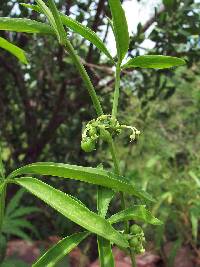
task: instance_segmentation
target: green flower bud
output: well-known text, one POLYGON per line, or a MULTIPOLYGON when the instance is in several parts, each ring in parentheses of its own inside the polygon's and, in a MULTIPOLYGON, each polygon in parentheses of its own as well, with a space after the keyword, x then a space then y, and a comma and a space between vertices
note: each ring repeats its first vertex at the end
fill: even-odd
POLYGON ((130 231, 133 235, 142 234, 143 232, 142 228, 138 225, 135 224, 130 227, 130 231))
POLYGON ((93 152, 91 151, 95 150, 95 141, 90 138, 88 138, 84 140, 81 142, 81 147, 83 151, 88 152, 93 152))
POLYGON ((100 137, 102 140, 107 142, 110 138, 110 134, 107 130, 103 129, 100 129, 100 137))
POLYGON ((129 242, 130 246, 131 247, 136 248, 139 244, 140 243, 137 237, 132 237, 134 238, 131 238, 129 242))

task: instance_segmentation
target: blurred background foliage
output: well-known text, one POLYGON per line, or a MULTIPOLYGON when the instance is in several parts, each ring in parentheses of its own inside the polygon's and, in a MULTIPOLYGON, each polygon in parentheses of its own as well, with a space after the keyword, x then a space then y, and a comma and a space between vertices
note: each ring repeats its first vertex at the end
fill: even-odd
MULTIPOLYGON (((200 6, 199 1, 187 0, 163 0, 144 25, 138 24, 137 32, 131 35, 131 43, 129 51, 129 57, 142 54, 161 54, 182 57, 187 60, 187 66, 176 69, 155 71, 139 69, 123 73, 120 103, 120 109, 119 120, 129 125, 134 125, 142 132, 138 141, 130 144, 127 132, 118 139, 118 153, 121 159, 121 166, 125 175, 156 197, 157 201, 150 207, 157 216, 163 219, 165 223, 163 227, 146 230, 149 241, 153 241, 155 246, 162 252, 163 244, 169 241, 179 241, 183 244, 189 244, 197 255, 199 246, 200 190, 200 119, 200 41, 199 37, 200 29, 200 6), (153 41, 153 48, 149 49, 143 46, 146 39, 153 41)), ((1 32, 1 35, 26 50, 29 60, 29 66, 23 66, 14 58, 1 49, 0 54, 0 133, 3 150, 3 158, 8 171, 27 163, 37 161, 47 161, 64 162, 88 166, 96 166, 102 161, 106 168, 112 167, 109 153, 106 148, 100 144, 97 152, 90 154, 83 153, 80 148, 81 131, 84 124, 95 116, 90 99, 69 57, 52 37, 34 36, 17 33, 1 32)), ((106 112, 110 113, 110 106, 113 94, 113 78, 114 74, 110 63, 91 45, 85 40, 73 33, 69 32, 69 37, 85 64, 106 112)), ((109 25, 107 19, 110 14, 106 0, 60 0, 56 2, 65 14, 69 14, 98 33, 104 41, 108 42, 109 25)), ((50 232, 59 235, 72 233, 76 226, 57 214, 26 193, 22 203, 28 206, 36 206, 43 211, 43 216, 37 212, 31 215, 31 220, 39 232, 40 238, 46 238, 50 232)), ((49 182, 60 189, 74 194, 87 204, 91 209, 95 210, 95 187, 76 182, 59 180, 55 178, 49 178, 49 182)), ((20 6, 18 0, 7 1, 1 0, 0 16, 26 17, 43 21, 43 17, 20 6)), ((24 232, 34 239, 39 238, 30 229, 26 226, 24 232)), ((118 199, 114 199, 111 213, 118 209, 118 199)), ((152 8, 151 1, 139 1, 143 4, 152 8)), ((14 187, 10 191, 10 197, 18 190, 14 187)))

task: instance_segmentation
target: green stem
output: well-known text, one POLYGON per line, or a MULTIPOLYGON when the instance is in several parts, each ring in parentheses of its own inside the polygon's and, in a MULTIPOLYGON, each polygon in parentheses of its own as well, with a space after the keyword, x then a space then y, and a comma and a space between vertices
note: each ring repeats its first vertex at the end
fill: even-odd
POLYGON ((121 69, 119 64, 118 63, 116 67, 115 80, 115 85, 114 98, 113 103, 112 116, 115 117, 117 116, 118 105, 119 99, 120 82, 120 75, 121 69))
POLYGON ((1 235, 3 223, 5 211, 5 205, 6 191, 6 187, 8 186, 4 185, 4 187, 0 195, 0 235, 1 235))
MULTIPOLYGON (((119 160, 118 160, 116 151, 113 139, 110 137, 109 141, 108 139, 109 146, 113 161, 114 165, 115 172, 117 175, 121 175, 120 174, 119 160)), ((126 209, 126 207, 125 196, 123 192, 120 192, 120 197, 122 210, 126 209)), ((130 248, 129 250, 131 259, 132 267, 136 267, 136 262, 134 253, 130 248)), ((125 233, 129 234, 129 222, 127 221, 125 221, 124 225, 125 233)))
MULTIPOLYGON (((116 155, 117 155, 114 143, 112 137, 110 137, 109 144, 109 146, 112 157, 113 160, 115 173, 118 175, 120 175, 120 172, 119 161, 116 155)), ((122 209, 126 209, 126 206, 124 194, 123 192, 120 192, 120 196, 122 209)), ((126 233, 128 233, 129 227, 128 221, 125 221, 125 227, 126 233)))
POLYGON ((103 111, 99 100, 97 96, 96 92, 92 83, 80 59, 70 42, 67 39, 65 46, 66 51, 68 52, 77 68, 87 88, 90 95, 95 109, 98 116, 99 116, 103 114, 103 111))

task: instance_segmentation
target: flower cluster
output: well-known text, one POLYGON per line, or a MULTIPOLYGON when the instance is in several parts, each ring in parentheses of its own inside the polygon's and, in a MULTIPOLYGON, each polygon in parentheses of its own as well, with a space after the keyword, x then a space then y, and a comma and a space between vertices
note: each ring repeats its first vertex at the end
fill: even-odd
POLYGON ((110 115, 102 115, 95 120, 94 119, 87 123, 87 124, 82 134, 81 148, 86 152, 90 152, 94 150, 96 146, 98 139, 101 139, 108 142, 110 137, 115 137, 120 134, 122 130, 126 129, 130 129, 131 133, 130 137, 131 141, 136 139, 136 136, 140 134, 140 130, 139 132, 135 127, 130 126, 122 125, 118 122, 118 120, 110 115))
POLYGON ((143 244, 145 241, 144 233, 142 229, 139 225, 133 224, 130 228, 131 237, 129 241, 130 246, 133 250, 135 254, 139 254, 145 252, 145 249, 143 248, 143 244))

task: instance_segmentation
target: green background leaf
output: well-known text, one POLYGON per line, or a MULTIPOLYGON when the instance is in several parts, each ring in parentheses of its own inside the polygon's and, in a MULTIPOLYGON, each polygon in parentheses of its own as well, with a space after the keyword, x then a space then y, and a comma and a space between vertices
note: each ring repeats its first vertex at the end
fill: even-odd
POLYGON ((144 68, 162 69, 180 66, 185 65, 185 61, 182 59, 176 57, 157 55, 145 55, 143 56, 139 56, 129 60, 126 64, 121 67, 125 69, 135 67, 144 68))
POLYGON ((26 59, 25 51, 17 46, 9 42, 5 39, 1 37, 0 38, 0 47, 6 50, 12 54, 20 60, 18 61, 20 61, 25 64, 28 64, 27 57, 26 59))

